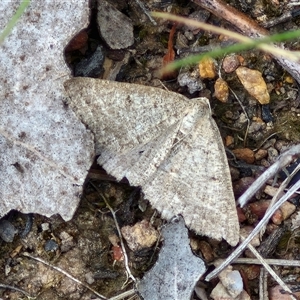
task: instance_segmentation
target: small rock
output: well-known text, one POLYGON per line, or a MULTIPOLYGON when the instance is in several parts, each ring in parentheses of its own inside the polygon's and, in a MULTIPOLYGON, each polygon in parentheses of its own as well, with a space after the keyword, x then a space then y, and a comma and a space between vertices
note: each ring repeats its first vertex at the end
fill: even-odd
POLYGON ((268 153, 268 160, 271 164, 277 161, 279 154, 277 150, 273 147, 269 147, 267 151, 268 153))
POLYGON ((79 76, 96 78, 100 76, 100 75, 103 71, 104 55, 103 50, 101 46, 98 46, 95 51, 95 52, 90 55, 89 57, 82 59, 79 63, 75 65, 74 72, 75 77, 79 76))
POLYGON ((68 232, 64 231, 62 232, 61 232, 59 236, 61 240, 61 252, 66 252, 70 250, 75 244, 73 236, 71 236, 68 232))
POLYGON ((234 144, 234 137, 232 136, 228 136, 230 135, 226 136, 225 141, 225 146, 228 147, 234 144))
POLYGON ((267 159, 263 158, 260 163, 261 165, 262 166, 266 168, 269 168, 271 164, 269 163, 267 159))
POLYGON ((199 241, 198 245, 201 252, 203 256, 203 258, 207 261, 205 262, 210 262, 214 260, 213 250, 210 244, 205 241, 199 241))
POLYGON ((274 145, 275 149, 279 151, 281 153, 287 149, 288 143, 288 142, 280 140, 277 140, 274 145))
POLYGON ((230 267, 225 268, 218 276, 222 284, 228 292, 229 293, 231 297, 235 298, 239 295, 240 295, 243 290, 243 281, 241 276, 239 272, 235 270, 232 270, 232 266, 228 266, 230 267))
POLYGON ((276 140, 277 139, 273 138, 268 140, 263 144, 262 149, 266 149, 266 150, 270 147, 275 145, 276 141, 276 140))
POLYGON ((214 59, 207 57, 209 58, 202 59, 199 64, 199 73, 201 78, 206 79, 211 79, 215 78, 217 74, 216 71, 216 62, 214 59))
POLYGON ((72 39, 66 47, 65 50, 67 52, 69 52, 80 49, 87 44, 88 36, 86 30, 82 30, 74 37, 72 39))
POLYGON ((254 97, 260 104, 268 104, 270 101, 270 96, 267 89, 267 86, 262 76, 261 72, 244 67, 240 67, 236 69, 236 73, 239 79, 243 85, 250 95, 254 97))
MULTIPOLYGON (((244 237, 245 238, 247 238, 251 232, 252 232, 254 228, 251 226, 245 226, 240 229, 240 235, 244 237)), ((260 237, 258 233, 250 242, 250 244, 254 247, 258 247, 260 244, 260 237)))
POLYGON ((188 72, 184 72, 179 74, 177 80, 180 86, 187 86, 188 88, 189 93, 192 94, 203 89, 203 84, 199 76, 198 72, 191 72, 193 73, 188 72))
POLYGON ((267 185, 266 185, 264 189, 264 193, 265 193, 270 196, 272 197, 277 193, 278 189, 278 188, 273 186, 267 185))
MULTIPOLYGON (((209 18, 210 14, 211 13, 206 10, 202 9, 200 9, 191 13, 188 17, 190 20, 201 21, 199 22, 204 22, 209 18)), ((183 30, 187 31, 185 30, 191 31, 195 34, 196 34, 202 29, 198 26, 190 26, 184 25, 183 28, 183 30)))
POLYGON ((219 282, 212 291, 210 295, 211 298, 215 300, 219 300, 223 299, 230 300, 234 300, 233 296, 232 298, 231 296, 221 282, 219 282))
POLYGON ((257 265, 245 265, 241 267, 243 268, 242 269, 243 273, 248 280, 253 280, 259 277, 260 273, 261 266, 257 265))
POLYGON ((240 65, 240 62, 238 56, 235 54, 230 54, 225 57, 223 61, 222 66, 225 72, 228 73, 234 72, 240 65))
POLYGON ((222 102, 225 103, 228 101, 229 92, 229 88, 227 82, 221 78, 218 78, 216 81, 214 86, 215 92, 214 94, 217 99, 222 102))
POLYGON ((279 225, 285 220, 291 216, 295 211, 296 210, 296 206, 288 201, 286 201, 280 206, 279 210, 276 211, 272 217, 272 220, 274 224, 279 225))
POLYGON ((232 152, 235 154, 236 158, 244 161, 249 164, 253 164, 255 160, 254 153, 251 149, 247 148, 242 148, 238 149, 234 149, 232 152))
POLYGON ((119 246, 114 246, 112 247, 113 257, 114 261, 123 261, 124 259, 124 255, 121 247, 119 246))
POLYGON ((48 223, 42 223, 41 226, 42 231, 46 231, 50 230, 50 224, 48 223))
POLYGON ((256 133, 262 129, 265 125, 265 123, 263 122, 254 121, 250 124, 248 132, 250 133, 248 134, 252 134, 256 133))
POLYGON ((266 105, 262 105, 262 117, 263 121, 267 123, 272 122, 273 122, 273 117, 271 113, 269 104, 264 104, 266 105))
POLYGON ((98 29, 101 36, 110 48, 115 49, 121 49, 129 47, 134 44, 133 25, 129 18, 119 11, 112 5, 107 2, 102 0, 98 0, 98 13, 97 17, 98 29))
POLYGON ((94 274, 91 272, 89 272, 85 274, 85 278, 86 282, 90 285, 94 283, 95 281, 94 276, 93 278, 94 274))
POLYGON ((256 179, 252 177, 244 177, 242 178, 236 182, 235 183, 233 186, 234 193, 236 197, 238 197, 242 195, 254 181, 256 179))
POLYGON ((239 296, 238 300, 251 300, 251 298, 248 293, 244 290, 243 290, 241 294, 239 296))
POLYGON ((241 207, 237 207, 237 211, 238 217, 239 222, 241 223, 245 221, 247 220, 245 219, 247 219, 243 209, 241 207))
POLYGON ((159 236, 158 232, 151 225, 148 221, 144 220, 142 221, 137 223, 133 226, 125 226, 121 228, 121 231, 123 236, 127 243, 129 248, 133 251, 141 250, 142 249, 151 247, 157 240, 159 236))
POLYGON ((51 240, 47 240, 44 247, 45 251, 55 251, 57 250, 59 246, 58 245, 55 240, 49 239, 51 240))
POLYGON ((6 242, 13 242, 14 237, 18 232, 14 225, 9 221, 4 219, 0 220, 0 237, 6 242))
POLYGON ((264 215, 269 206, 271 201, 269 200, 264 200, 260 201, 257 201, 249 204, 247 207, 251 213, 257 217, 259 219, 263 218, 264 215))
MULTIPOLYGON (((269 300, 290 300, 292 299, 290 295, 288 294, 281 293, 282 287, 279 285, 277 285, 270 288, 269 293, 269 300)), ((296 298, 297 297, 299 297, 300 292, 295 293, 296 298)))
POLYGON ((240 177, 240 173, 239 169, 234 167, 230 166, 230 172, 232 180, 235 181, 239 179, 240 177))
POLYGON ((256 161, 258 161, 264 158, 266 158, 268 153, 267 150, 263 149, 259 149, 254 155, 256 161))
POLYGON ((204 300, 208 300, 208 299, 205 288, 198 286, 196 286, 194 290, 195 293, 199 299, 204 300))

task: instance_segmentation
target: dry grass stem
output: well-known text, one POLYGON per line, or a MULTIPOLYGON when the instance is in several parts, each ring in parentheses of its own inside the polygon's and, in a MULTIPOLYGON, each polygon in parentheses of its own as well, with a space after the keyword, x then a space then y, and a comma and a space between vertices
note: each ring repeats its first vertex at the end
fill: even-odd
POLYGON ((208 281, 214 277, 233 261, 239 256, 241 255, 241 254, 248 245, 255 235, 259 233, 261 229, 265 226, 276 210, 280 208, 280 206, 294 194, 300 187, 300 179, 299 181, 295 183, 279 201, 275 203, 271 210, 267 212, 255 228, 249 235, 235 250, 222 264, 213 271, 206 276, 205 280, 208 281))
POLYGON ((99 195, 105 203, 107 207, 110 211, 113 217, 115 224, 120 240, 120 242, 124 257, 124 263, 128 276, 134 281, 132 282, 136 282, 136 280, 134 276, 132 274, 128 264, 128 258, 127 254, 123 240, 122 234, 116 218, 115 212, 109 204, 105 197, 101 192, 96 185, 94 185, 90 180, 90 184, 95 188, 99 195))
MULTIPOLYGON (((247 246, 248 248, 256 257, 261 263, 268 272, 273 278, 286 292, 291 293, 293 292, 289 289, 289 288, 282 280, 274 271, 266 262, 264 259, 250 243, 247 246)), ((298 300, 292 296, 291 295, 291 299, 296 300, 298 300)))
MULTIPOLYGON (((270 265, 274 265, 287 267, 289 266, 296 267, 300 267, 300 260, 294 260, 276 259, 264 259, 265 262, 270 265)), ((255 258, 238 258, 232 263, 237 264, 255 264, 259 265, 261 264, 260 260, 259 260, 255 258)))
POLYGON ((92 288, 83 282, 77 279, 71 275, 67 272, 61 269, 60 268, 49 263, 40 258, 36 257, 33 256, 26 252, 25 251, 22 255, 26 257, 28 257, 32 259, 42 263, 63 274, 75 282, 83 286, 102 299, 106 300, 108 299, 104 296, 100 294, 92 288))

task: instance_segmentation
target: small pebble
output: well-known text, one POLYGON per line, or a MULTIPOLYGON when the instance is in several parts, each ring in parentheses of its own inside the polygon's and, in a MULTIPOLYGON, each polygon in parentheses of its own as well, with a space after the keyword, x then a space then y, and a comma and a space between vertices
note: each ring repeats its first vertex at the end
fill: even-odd
POLYGON ((70 250, 75 244, 73 236, 71 236, 68 232, 64 231, 62 232, 61 232, 59 236, 61 240, 61 252, 66 252, 70 250))
POLYGON ((268 154, 267 150, 263 149, 259 149, 254 155, 256 161, 260 161, 261 159, 266 158, 268 154))
POLYGON ((215 83, 214 86, 215 93, 214 94, 216 98, 220 101, 224 103, 228 102, 229 92, 229 88, 227 82, 221 78, 218 78, 215 83))
MULTIPOLYGON (((281 293, 282 287, 280 285, 276 285, 276 286, 271 287, 269 291, 269 300, 290 300, 292 299, 290 295, 289 294, 285 294, 281 293)), ((300 293, 298 292, 294 294, 296 295, 294 296, 299 297, 300 295, 300 293)))
POLYGON ((199 241, 198 245, 201 252, 203 256, 203 258, 207 261, 205 262, 210 262, 214 260, 214 258, 215 258, 213 253, 214 253, 212 248, 210 244, 205 241, 199 241))
POLYGON ((219 282, 212 291, 210 295, 211 298, 215 300, 219 300, 223 299, 230 300, 234 300, 228 292, 221 282, 219 282))
POLYGON ((97 18, 98 30, 101 36, 107 44, 111 49, 122 49, 130 47, 134 43, 133 26, 132 22, 129 18, 119 11, 112 5, 103 0, 98 2, 98 13, 97 18))
POLYGON ((229 169, 230 167, 230 172, 232 180, 235 181, 239 179, 240 177, 240 172, 238 168, 230 166, 229 169))
POLYGON ((268 161, 272 164, 277 161, 279 154, 277 150, 273 147, 269 147, 267 151, 268 153, 268 161))
POLYGON ((248 148, 241 148, 239 149, 235 149, 231 151, 235 154, 236 158, 244 161, 249 164, 253 164, 255 160, 254 154, 253 150, 252 150, 248 148))
POLYGON ((187 86, 188 88, 189 93, 192 94, 203 89, 203 84, 199 76, 198 72, 184 72, 179 74, 177 80, 180 86, 187 86))
POLYGON ((69 52, 80 49, 87 44, 88 36, 86 30, 82 30, 74 37, 72 39, 66 47, 65 50, 67 52, 69 52))
POLYGON ((226 136, 225 141, 225 146, 228 147, 234 144, 234 137, 232 136, 228 136, 230 135, 226 136))
POLYGON ((48 223, 42 223, 41 225, 42 231, 46 231, 50 230, 50 224, 48 223))
POLYGON ((129 248, 133 251, 142 250, 140 249, 148 248, 154 245, 154 244, 157 240, 159 236, 158 232, 152 226, 148 221, 144 220, 142 221, 137 223, 133 226, 125 226, 121 228, 121 231, 123 236, 127 243, 129 248))
POLYGON ((204 58, 206 59, 202 59, 199 64, 199 73, 201 78, 206 79, 211 79, 215 78, 217 74, 216 71, 216 62, 214 59, 210 58, 204 58))
POLYGON ((264 104, 266 105, 262 105, 262 117, 263 121, 267 123, 272 122, 273 122, 273 117, 271 113, 269 104, 264 104))
POLYGON ((249 211, 259 219, 263 218, 264 215, 269 206, 271 201, 269 200, 260 200, 262 201, 258 201, 250 203, 247 207, 249 211))
POLYGON ((94 52, 88 57, 83 59, 77 64, 75 66, 74 70, 74 74, 77 78, 79 76, 86 77, 91 77, 96 78, 100 76, 100 75, 103 71, 104 55, 103 50, 101 46, 98 46, 94 52))
POLYGON ((263 149, 267 149, 266 150, 270 147, 275 145, 276 141, 276 139, 274 138, 270 138, 272 139, 269 139, 266 141, 265 142, 261 148, 263 149))
POLYGON ((268 104, 270 101, 270 96, 268 91, 267 86, 262 76, 261 72, 244 67, 240 67, 236 69, 236 73, 239 79, 243 85, 250 95, 254 97, 260 104, 268 104))
POLYGON ((6 242, 13 242, 14 237, 18 232, 14 225, 9 221, 4 219, 0 220, 0 237, 6 242))
POLYGON ((259 277, 260 273, 260 271, 261 267, 258 265, 243 265, 242 267, 242 271, 245 276, 248 280, 253 280, 259 277))
POLYGON ((222 66, 225 72, 228 73, 234 72, 240 65, 240 62, 238 56, 235 54, 230 54, 225 57, 223 61, 222 66))
POLYGON ((279 210, 276 211, 272 217, 272 220, 274 224, 279 225, 285 220, 289 218, 295 211, 296 210, 296 206, 288 201, 286 201, 280 206, 279 210))
POLYGON ((233 188, 235 196, 238 197, 242 195, 249 187, 254 181, 256 179, 252 177, 244 177, 238 180, 238 181, 234 183, 233 188))
POLYGON ((240 295, 243 290, 243 281, 239 271, 235 270, 231 271, 226 271, 226 269, 220 273, 219 276, 218 276, 223 285, 231 296, 231 297, 235 298, 240 295))
POLYGON ((47 240, 44 247, 45 251, 56 251, 59 247, 58 245, 54 240, 50 239, 51 240, 47 240))
MULTIPOLYGON (((254 227, 250 226, 245 226, 240 229, 240 235, 244 237, 245 238, 247 238, 252 231, 253 231, 254 227)), ((258 233, 250 242, 250 244, 254 247, 258 247, 260 244, 260 237, 258 233)))

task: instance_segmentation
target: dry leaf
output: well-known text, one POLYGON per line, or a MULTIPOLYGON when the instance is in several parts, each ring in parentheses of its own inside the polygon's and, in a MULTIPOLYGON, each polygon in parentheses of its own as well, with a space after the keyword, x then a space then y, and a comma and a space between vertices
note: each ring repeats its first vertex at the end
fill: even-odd
POLYGON ((110 174, 120 180, 125 176, 133 186, 141 186, 146 197, 157 210, 161 213, 163 218, 170 219, 175 215, 182 214, 187 225, 197 233, 209 236, 219 240, 223 237, 232 245, 236 245, 239 238, 239 227, 228 165, 223 143, 216 125, 211 116, 207 98, 199 98, 190 100, 181 95, 160 89, 133 84, 114 82, 89 78, 75 78, 65 83, 65 88, 69 96, 68 103, 77 115, 95 134, 96 146, 96 152, 100 155, 98 162, 110 174))
MULTIPOLYGON (((76 210, 83 183, 93 158, 93 141, 92 136, 77 119, 73 113, 65 108, 63 104, 63 87, 61 83, 70 72, 64 61, 63 50, 72 36, 88 23, 89 13, 87 1, 32 1, 26 11, 10 34, 1 45, 0 58, 2 62, 0 80, 0 146, 0 216, 4 215, 12 209, 16 209, 25 213, 31 212, 43 214, 49 217, 54 214, 60 213, 65 220, 69 220, 76 210)), ((19 5, 19 1, 0 1, 0 8, 1 13, 0 26, 2 30, 12 16, 19 5)))
POLYGON ((162 229, 162 233, 164 240, 163 246, 159 254, 159 258, 155 265, 143 278, 138 284, 137 288, 144 300, 157 300, 161 299, 168 300, 177 300, 190 299, 197 282, 206 270, 204 263, 201 259, 193 254, 189 245, 188 232, 184 225, 184 220, 180 217, 174 218, 174 219, 162 229))

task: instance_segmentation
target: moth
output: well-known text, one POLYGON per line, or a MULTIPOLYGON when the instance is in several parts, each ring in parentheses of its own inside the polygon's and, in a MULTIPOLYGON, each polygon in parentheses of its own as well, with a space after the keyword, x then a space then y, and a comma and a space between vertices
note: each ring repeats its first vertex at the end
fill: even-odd
POLYGON ((81 121, 94 133, 96 154, 100 155, 97 162, 110 174, 118 180, 126 177, 132 186, 141 186, 146 199, 150 201, 151 205, 160 212, 162 217, 169 220, 176 215, 182 215, 187 226, 198 234, 207 236, 219 240, 223 238, 232 246, 236 245, 239 239, 239 226, 228 164, 221 136, 217 127, 211 115, 209 104, 206 98, 189 99, 179 94, 152 87, 97 79, 76 77, 65 82, 64 86, 67 94, 67 103, 81 121))

